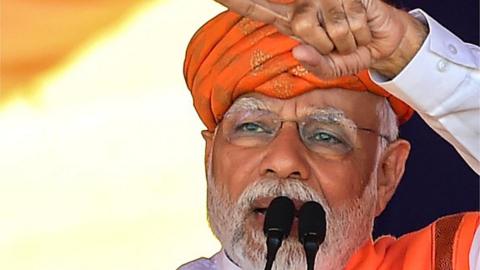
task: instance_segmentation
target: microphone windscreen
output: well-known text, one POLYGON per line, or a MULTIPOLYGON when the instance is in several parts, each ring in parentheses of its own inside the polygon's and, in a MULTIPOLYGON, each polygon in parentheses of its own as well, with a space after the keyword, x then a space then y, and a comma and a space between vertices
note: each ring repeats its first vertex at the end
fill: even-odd
POLYGON ((284 196, 280 196, 273 199, 266 211, 264 225, 263 229, 266 236, 268 236, 269 232, 274 231, 281 232, 284 238, 288 237, 292 226, 295 210, 295 206, 291 199, 284 196))
POLYGON ((322 206, 318 202, 310 201, 303 204, 299 211, 298 219, 299 219, 298 227, 300 242, 304 243, 305 237, 310 235, 315 237, 320 244, 324 241, 326 233, 326 214, 322 206))

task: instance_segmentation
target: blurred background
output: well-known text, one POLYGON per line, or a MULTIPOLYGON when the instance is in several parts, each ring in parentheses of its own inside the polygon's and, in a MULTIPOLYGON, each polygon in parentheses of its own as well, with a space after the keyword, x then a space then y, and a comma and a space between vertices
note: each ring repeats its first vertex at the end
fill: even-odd
MULTIPOLYGON (((31 270, 90 269, 175 269, 181 264, 201 256, 209 256, 221 248, 210 232, 206 221, 203 158, 204 145, 200 133, 203 127, 193 108, 191 98, 183 81, 182 66, 186 45, 197 28, 223 9, 213 1, 181 0, 148 1, 130 0, 67 1, 63 0, 33 1, 0 0, 0 13, 0 269, 31 270)), ((397 235, 422 227, 440 216, 461 211, 478 209, 479 179, 463 162, 453 149, 415 117, 401 129, 401 135, 412 140, 413 150, 403 182, 388 209, 377 221, 375 235, 386 233, 397 235)), ((422 1, 421 6, 464 40, 478 44, 478 22, 478 5, 478 1, 468 0, 460 2, 449 1, 440 5, 434 1, 422 1)), ((410 9, 420 4, 413 1, 396 1, 401 6, 410 9)))

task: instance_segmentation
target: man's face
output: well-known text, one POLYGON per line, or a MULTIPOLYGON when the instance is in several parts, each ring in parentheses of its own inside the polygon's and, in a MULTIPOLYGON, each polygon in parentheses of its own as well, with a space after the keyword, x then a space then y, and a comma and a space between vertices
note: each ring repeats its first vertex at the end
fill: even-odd
MULTIPOLYGON (((382 163, 380 143, 383 139, 375 133, 379 128, 378 109, 383 99, 365 92, 357 92, 338 89, 329 91, 317 90, 285 101, 256 94, 251 94, 237 99, 220 124, 215 135, 207 139, 208 195, 209 221, 214 232, 221 242, 230 258, 245 269, 259 269, 264 267, 264 258, 266 253, 265 240, 262 230, 265 210, 273 198, 281 195, 289 197, 293 200, 297 209, 306 201, 313 200, 321 203, 327 213, 327 237, 317 256, 317 267, 323 264, 326 269, 336 269, 343 266, 355 250, 368 239, 371 232, 373 219, 378 212, 377 189, 377 175, 382 163)), ((305 262, 303 248, 297 239, 295 219, 290 237, 284 242, 277 256, 275 269, 304 269, 305 262)))

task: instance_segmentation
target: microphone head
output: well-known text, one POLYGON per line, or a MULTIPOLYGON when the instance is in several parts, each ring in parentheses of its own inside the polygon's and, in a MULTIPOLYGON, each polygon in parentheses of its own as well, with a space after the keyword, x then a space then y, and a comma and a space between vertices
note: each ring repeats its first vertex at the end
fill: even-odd
POLYGON ((326 235, 326 214, 322 206, 318 202, 310 201, 303 204, 299 211, 298 222, 299 241, 304 244, 305 239, 308 235, 310 239, 314 238, 319 244, 323 243, 326 235))
POLYGON ((289 235, 292 225, 295 211, 295 207, 293 202, 289 198, 284 196, 280 196, 273 199, 266 211, 264 224, 263 231, 268 238, 269 233, 274 231, 282 234, 284 239, 289 235))

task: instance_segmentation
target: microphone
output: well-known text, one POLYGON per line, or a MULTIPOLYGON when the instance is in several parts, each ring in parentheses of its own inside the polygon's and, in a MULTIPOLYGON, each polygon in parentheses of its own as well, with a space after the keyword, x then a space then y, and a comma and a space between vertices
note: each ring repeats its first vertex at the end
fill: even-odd
POLYGON ((299 241, 303 244, 306 256, 307 264, 307 270, 314 270, 315 258, 320 245, 325 240, 326 232, 326 214, 322 206, 316 202, 310 201, 303 204, 299 211, 299 220, 298 229, 299 241))
POLYGON ((263 230, 266 237, 267 252, 266 259, 267 259, 266 263, 265 270, 269 270, 272 268, 277 252, 281 245, 283 240, 288 237, 292 226, 295 209, 293 202, 288 197, 280 196, 273 199, 266 211, 263 230))

